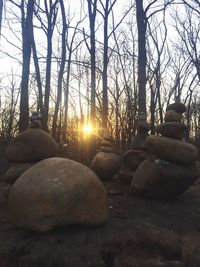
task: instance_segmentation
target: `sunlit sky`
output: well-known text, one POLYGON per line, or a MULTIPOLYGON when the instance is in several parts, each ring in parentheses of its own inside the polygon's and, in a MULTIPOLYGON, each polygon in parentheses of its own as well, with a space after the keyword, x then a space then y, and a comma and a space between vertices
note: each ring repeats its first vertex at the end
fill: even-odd
MULTIPOLYGON (((20 28, 20 24, 13 19, 10 23, 10 29, 8 25, 8 20, 11 16, 8 12, 10 8, 17 12, 17 8, 13 8, 12 4, 7 1, 5 10, 4 15, 2 32, 2 36, 0 42, 0 60, 1 68, 0 72, 3 79, 0 85, 4 85, 8 84, 8 76, 10 77, 12 72, 15 76, 19 76, 19 81, 18 88, 20 84, 21 66, 20 62, 22 57, 20 49, 21 49, 21 42, 17 39, 21 37, 20 28), (8 41, 12 42, 20 48, 18 49, 9 44, 8 41), (19 61, 10 57, 8 55, 18 59, 19 61), (14 37, 13 31, 17 35, 14 37)), ((71 21, 71 25, 75 25, 79 20, 87 15, 87 0, 65 0, 66 12, 69 16, 71 21), (83 11, 81 11, 81 3, 83 7, 83 11)), ((120 20, 128 6, 131 6, 132 1, 125 1, 118 0, 114 6, 115 24, 117 24, 120 20)), ((176 40, 177 36, 173 28, 171 17, 171 14, 175 11, 175 7, 171 7, 166 13, 167 20, 168 36, 168 45, 171 46, 171 40, 176 40)), ((40 54, 45 56, 45 50, 43 49, 46 45, 46 38, 42 30, 35 30, 35 36, 39 50, 40 54)), ((97 40, 101 42, 103 41, 103 28, 102 19, 100 15, 97 18, 97 40)), ((127 17, 120 27, 121 27, 122 31, 127 27, 126 23, 131 21, 132 16, 135 20, 134 8, 127 17)), ((88 24, 89 25, 88 17, 87 16, 83 22, 82 22, 80 27, 85 29, 86 33, 89 32, 88 24)), ((156 15, 156 20, 162 19, 162 13, 156 15)), ((87 53, 87 49, 84 47, 85 51, 81 51, 82 54, 87 53)), ((54 52, 56 49, 57 43, 54 43, 54 52)), ((110 38, 109 43, 112 47, 112 39, 110 38)), ((181 9, 179 6, 179 15, 181 15, 181 9)), ((58 67, 56 65, 52 68, 56 69, 58 67)), ((136 33, 136 28, 134 24, 135 30, 136 33)), ((166 79, 170 79, 167 76, 166 79)), ((32 70, 34 71, 33 65, 32 70)), ((36 23, 36 20, 33 22, 36 23)))

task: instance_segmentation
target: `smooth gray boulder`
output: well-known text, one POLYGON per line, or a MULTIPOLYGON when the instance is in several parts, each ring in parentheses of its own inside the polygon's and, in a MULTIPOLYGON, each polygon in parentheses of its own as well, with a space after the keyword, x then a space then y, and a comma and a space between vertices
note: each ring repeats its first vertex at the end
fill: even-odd
POLYGON ((147 137, 145 141, 146 145, 149 150, 150 151, 154 153, 158 156, 158 158, 164 159, 169 161, 172 162, 183 164, 189 164, 194 162, 197 158, 198 152, 197 148, 193 145, 183 141, 182 140, 174 139, 167 137, 160 136, 156 136, 150 135, 152 136, 147 137))
POLYGON ((101 182, 94 172, 84 165, 69 159, 59 158, 50 158, 39 162, 22 174, 13 185, 9 194, 8 204, 10 213, 16 226, 36 231, 46 232, 56 227, 71 224, 98 225, 104 223, 107 219, 108 215, 106 190, 101 182))

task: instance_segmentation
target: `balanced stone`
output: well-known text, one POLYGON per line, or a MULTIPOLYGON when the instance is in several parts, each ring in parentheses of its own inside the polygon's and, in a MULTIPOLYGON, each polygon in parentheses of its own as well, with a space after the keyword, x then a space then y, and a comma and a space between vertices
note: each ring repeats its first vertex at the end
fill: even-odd
POLYGON ((145 196, 156 199, 173 199, 177 197, 184 192, 187 188, 193 184, 198 177, 198 172, 195 164, 186 166, 168 162, 168 161, 157 159, 159 160, 153 161, 147 160, 143 161, 136 171, 131 183, 131 186, 135 188, 139 193, 145 196))
POLYGON ((146 148, 145 139, 150 135, 147 133, 137 133, 139 134, 135 135, 132 141, 131 145, 131 149, 138 150, 145 150, 146 148))
POLYGON ((111 143, 112 139, 112 137, 107 133, 108 134, 104 134, 103 139, 104 140, 105 140, 111 143))
POLYGON ((107 181, 105 180, 110 180, 118 171, 120 169, 121 163, 120 157, 114 153, 104 149, 104 151, 101 147, 101 151, 98 153, 96 155, 92 161, 91 166, 91 168, 102 180, 107 181))
POLYGON ((187 128, 187 127, 184 123, 178 122, 166 122, 161 124, 156 127, 156 131, 162 135, 173 138, 181 139, 183 135, 183 134, 187 128))
POLYGON ((104 140, 101 142, 101 146, 105 147, 103 146, 107 147, 111 147, 112 146, 111 142, 107 141, 108 140, 104 140))
POLYGON ((186 107, 183 103, 179 102, 176 103, 175 103, 168 105, 168 107, 166 109, 166 111, 171 110, 177 111, 176 112, 181 114, 185 112, 186 112, 186 107))
POLYGON ((139 120, 138 122, 137 129, 139 133, 146 133, 150 131, 151 127, 149 123, 145 120, 139 120))
POLYGON ((70 224, 99 225, 106 222, 108 215, 106 190, 101 182, 94 172, 84 165, 69 159, 59 158, 52 158, 43 160, 33 166, 20 176, 12 187, 9 195, 8 204, 10 213, 16 226, 36 231, 46 232, 58 226, 64 226, 70 224))
POLYGON ((4 177, 4 181, 9 184, 13 184, 22 173, 23 173, 35 164, 36 163, 17 163, 10 167, 6 172, 4 177))
POLYGON ((141 162, 145 160, 147 156, 147 152, 144 150, 127 150, 123 156, 123 159, 122 159, 124 166, 132 170, 138 169, 137 168, 141 163, 141 162))
POLYGON ((7 147, 6 150, 6 155, 8 160, 14 162, 32 162, 55 156, 58 150, 58 146, 57 144, 51 136, 41 129, 31 128, 25 131, 14 138, 7 147))
POLYGON ((174 139, 168 137, 154 136, 152 135, 146 138, 146 144, 147 148, 158 156, 158 158, 164 159, 169 161, 172 162, 183 164, 189 164, 194 162, 197 158, 198 152, 197 148, 193 145, 180 140, 174 139))
POLYGON ((165 115, 164 121, 167 122, 181 122, 182 116, 182 114, 177 112, 173 110, 168 110, 165 115))
POLYGON ((29 119, 30 121, 29 129, 30 128, 41 128, 42 126, 42 119, 38 112, 32 112, 32 114, 29 119))

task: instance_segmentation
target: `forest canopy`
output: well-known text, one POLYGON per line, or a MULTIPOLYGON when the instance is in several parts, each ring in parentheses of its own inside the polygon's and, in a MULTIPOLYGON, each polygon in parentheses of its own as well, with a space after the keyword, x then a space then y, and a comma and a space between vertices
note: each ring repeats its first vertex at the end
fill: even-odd
POLYGON ((200 1, 196 0, 138 0, 134 1, 102 0, 1 0, 0 13, 1 34, 0 45, 0 59, 1 63, 0 80, 0 134, 2 138, 11 138, 28 127, 30 113, 35 110, 41 113, 44 130, 49 131, 58 142, 84 139, 94 131, 97 136, 105 129, 111 134, 118 150, 124 150, 128 148, 135 132, 138 115, 144 113, 151 125, 151 131, 154 135, 156 125, 163 122, 163 115, 168 104, 175 101, 181 101, 188 107, 184 120, 189 130, 186 137, 195 142, 199 142, 200 110, 200 95, 199 91, 200 69, 200 1))

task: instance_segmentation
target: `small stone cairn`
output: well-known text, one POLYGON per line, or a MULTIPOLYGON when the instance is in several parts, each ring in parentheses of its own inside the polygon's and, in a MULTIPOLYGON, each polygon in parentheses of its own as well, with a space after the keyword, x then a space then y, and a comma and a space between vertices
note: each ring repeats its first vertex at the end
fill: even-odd
POLYGON ((27 130, 15 137, 6 148, 6 154, 7 158, 11 165, 11 166, 5 174, 4 178, 5 182, 9 184, 13 184, 21 174, 31 167, 37 162, 46 158, 54 157, 57 154, 58 146, 54 140, 51 136, 41 129, 41 117, 38 112, 33 112, 30 118, 30 124, 27 130))
POLYGON ((182 140, 184 132, 187 128, 185 124, 181 122, 182 118, 182 114, 186 111, 185 105, 181 103, 173 103, 167 107, 165 118, 164 117, 165 122, 156 127, 156 131, 161 135, 154 136, 152 135, 146 138, 145 145, 151 154, 137 169, 133 178, 131 184, 138 192, 145 196, 156 199, 172 199, 176 198, 180 195, 190 186, 191 186, 198 177, 198 171, 195 162, 198 152, 195 146, 182 140))
POLYGON ((124 168, 120 171, 118 177, 119 175, 120 180, 128 184, 130 184, 134 174, 139 165, 146 159, 147 155, 147 151, 145 141, 145 139, 149 136, 148 132, 149 132, 151 127, 150 126, 145 117, 142 113, 139 117, 137 127, 137 135, 134 136, 131 146, 131 149, 125 152, 125 153, 122 160, 125 168, 124 168))
POLYGON ((99 176, 101 180, 106 181, 110 180, 115 174, 119 171, 121 163, 120 157, 115 153, 113 148, 112 145, 112 137, 107 134, 105 134, 101 143, 100 148, 98 152, 92 161, 91 165, 91 169, 99 176))

